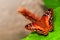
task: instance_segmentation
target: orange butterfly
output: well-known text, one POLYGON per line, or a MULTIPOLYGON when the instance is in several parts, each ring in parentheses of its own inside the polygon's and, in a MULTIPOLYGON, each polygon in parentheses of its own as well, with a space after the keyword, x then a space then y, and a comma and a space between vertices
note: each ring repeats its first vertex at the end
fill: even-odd
POLYGON ((47 35, 49 31, 52 31, 53 29, 53 21, 52 23, 53 17, 53 10, 51 9, 46 10, 45 13, 41 18, 36 16, 33 12, 32 14, 28 9, 21 7, 23 8, 21 8, 17 11, 22 14, 25 18, 29 19, 32 23, 27 24, 25 27, 26 29, 32 31, 36 32, 40 34, 47 35))

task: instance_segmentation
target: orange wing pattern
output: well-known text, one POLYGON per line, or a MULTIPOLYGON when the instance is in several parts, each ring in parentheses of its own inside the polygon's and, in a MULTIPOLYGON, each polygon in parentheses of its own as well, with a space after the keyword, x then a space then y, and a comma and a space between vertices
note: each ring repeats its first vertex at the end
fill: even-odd
POLYGON ((45 13, 41 18, 36 16, 33 12, 32 14, 28 9, 21 7, 23 8, 21 8, 17 11, 22 14, 25 18, 29 19, 32 23, 27 24, 25 27, 26 29, 32 31, 36 32, 40 34, 47 35, 49 31, 52 31, 53 29, 53 22, 52 24, 53 16, 53 10, 51 9, 46 10, 45 13))

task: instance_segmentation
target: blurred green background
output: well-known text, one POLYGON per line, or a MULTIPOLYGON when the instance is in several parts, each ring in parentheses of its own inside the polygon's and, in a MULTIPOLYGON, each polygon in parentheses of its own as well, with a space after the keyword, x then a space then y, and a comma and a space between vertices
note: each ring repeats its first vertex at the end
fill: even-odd
POLYGON ((30 34, 25 38, 22 40, 60 40, 60 0, 43 0, 45 4, 48 8, 53 8, 54 12, 54 31, 49 33, 47 36, 39 35, 38 34, 33 32, 30 34))
POLYGON ((48 8, 56 8, 60 6, 60 0, 43 0, 43 1, 48 8))

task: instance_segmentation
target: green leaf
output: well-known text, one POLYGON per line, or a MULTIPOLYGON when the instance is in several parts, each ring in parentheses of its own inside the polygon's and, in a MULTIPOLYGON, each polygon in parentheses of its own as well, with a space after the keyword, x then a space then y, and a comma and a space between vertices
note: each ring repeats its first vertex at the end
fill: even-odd
POLYGON ((60 0, 43 0, 45 4, 48 8, 55 8, 60 7, 60 0))
POLYGON ((36 34, 38 33, 33 32, 25 38, 22 40, 60 40, 60 7, 59 7, 55 9, 54 10, 54 31, 49 33, 47 36, 36 34))

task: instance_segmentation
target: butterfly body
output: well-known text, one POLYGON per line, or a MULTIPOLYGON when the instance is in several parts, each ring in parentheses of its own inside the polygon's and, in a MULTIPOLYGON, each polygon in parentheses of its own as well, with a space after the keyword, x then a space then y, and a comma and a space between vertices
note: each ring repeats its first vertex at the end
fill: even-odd
POLYGON ((25 18, 29 19, 32 23, 27 24, 25 27, 26 29, 32 31, 36 32, 40 34, 47 35, 49 31, 52 31, 53 29, 52 21, 53 19, 53 10, 51 9, 46 10, 45 13, 41 18, 36 16, 36 15, 32 13, 28 10, 24 8, 20 8, 18 12, 22 14, 25 18))

